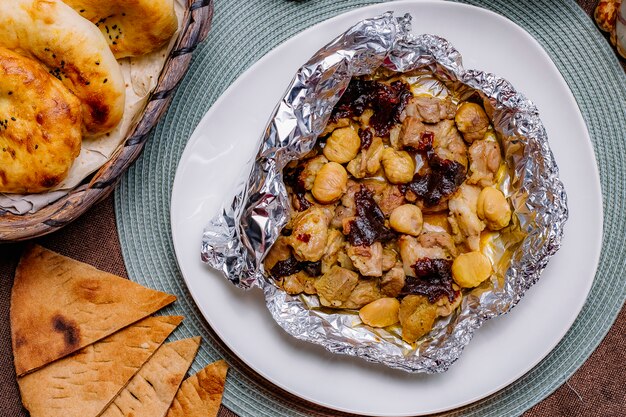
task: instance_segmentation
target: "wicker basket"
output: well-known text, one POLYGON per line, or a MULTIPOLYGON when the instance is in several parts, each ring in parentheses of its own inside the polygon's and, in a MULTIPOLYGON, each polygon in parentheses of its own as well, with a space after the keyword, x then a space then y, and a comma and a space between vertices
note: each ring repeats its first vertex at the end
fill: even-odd
POLYGON ((92 176, 89 181, 79 185, 62 198, 32 214, 15 215, 0 209, 0 242, 8 242, 24 240, 53 232, 75 220, 92 206, 106 197, 111 193, 128 167, 136 160, 142 151, 149 133, 167 109, 171 101, 173 92, 185 74, 190 64, 192 52, 201 41, 205 39, 209 31, 213 14, 213 0, 188 0, 188 8, 185 12, 182 27, 175 45, 166 61, 154 91, 151 95, 141 118, 133 125, 123 144, 114 154, 109 161, 92 176))

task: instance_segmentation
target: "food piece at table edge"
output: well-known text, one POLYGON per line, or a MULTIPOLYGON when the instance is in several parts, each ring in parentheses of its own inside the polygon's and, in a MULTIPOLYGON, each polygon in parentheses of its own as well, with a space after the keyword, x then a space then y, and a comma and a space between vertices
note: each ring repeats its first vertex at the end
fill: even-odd
POLYGON ((431 330, 437 318, 451 315, 463 300, 463 290, 478 286, 493 274, 492 261, 481 252, 481 239, 507 228, 513 219, 510 204, 497 186, 497 177, 504 167, 500 142, 483 107, 476 102, 412 93, 408 75, 387 74, 353 78, 337 105, 315 148, 301 159, 287 165, 282 174, 293 206, 290 219, 264 260, 264 271, 288 294, 316 294, 322 307, 358 310, 363 322, 373 327, 400 325, 404 341, 413 344, 431 330), (369 150, 376 143, 375 153, 369 150))

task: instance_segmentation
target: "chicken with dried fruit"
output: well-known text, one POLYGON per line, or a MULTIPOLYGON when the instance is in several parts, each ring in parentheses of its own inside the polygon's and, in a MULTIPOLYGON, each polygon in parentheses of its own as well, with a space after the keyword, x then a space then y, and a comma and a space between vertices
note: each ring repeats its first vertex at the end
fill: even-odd
POLYGON ((481 251, 481 239, 484 233, 497 233, 512 224, 512 209, 506 196, 498 187, 499 174, 504 167, 501 145, 485 109, 479 100, 462 101, 451 95, 440 97, 412 93, 409 74, 379 74, 354 78, 335 107, 328 123, 313 150, 300 160, 291 162, 282 172, 293 210, 292 218, 263 261, 265 271, 286 293, 316 295, 324 308, 358 310, 362 323, 375 328, 399 327, 404 341, 413 344, 429 333, 438 319, 454 313, 462 301, 464 290, 478 286, 491 277, 494 268, 489 257, 481 251))

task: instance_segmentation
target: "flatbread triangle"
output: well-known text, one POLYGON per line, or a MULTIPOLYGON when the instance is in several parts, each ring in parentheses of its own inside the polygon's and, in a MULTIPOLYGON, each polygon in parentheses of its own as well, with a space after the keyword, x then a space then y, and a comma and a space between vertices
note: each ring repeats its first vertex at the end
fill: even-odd
POLYGON ((23 404, 29 410, 31 417, 94 417, 100 414, 111 402, 179 324, 183 320, 183 316, 163 316, 146 318, 99 341, 82 349, 73 355, 63 358, 18 379, 23 404))
POLYGON ((228 366, 224 360, 219 360, 207 366, 197 373, 183 381, 166 416, 167 417, 214 417, 218 414, 223 394, 228 366))
POLYGON ((124 389, 101 415, 103 417, 164 417, 172 402, 180 385, 196 354, 200 344, 201 337, 189 338, 163 345, 138 372, 124 389))
POLYGON ((151 314, 174 301, 176 296, 146 288, 129 280, 99 270, 91 266, 63 256, 35 244, 28 248, 22 256, 17 268, 12 292, 10 317, 12 340, 16 372, 20 376, 79 350, 151 314))

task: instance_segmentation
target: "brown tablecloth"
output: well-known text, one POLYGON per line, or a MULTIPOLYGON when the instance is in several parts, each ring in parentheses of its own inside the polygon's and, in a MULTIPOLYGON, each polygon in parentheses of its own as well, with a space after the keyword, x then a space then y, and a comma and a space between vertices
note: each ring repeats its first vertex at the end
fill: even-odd
MULTIPOLYGON (((564 416, 586 416, 611 417, 626 416, 626 372, 624 366, 626 362, 626 308, 622 310, 610 332, 590 358, 568 381, 547 398, 526 412, 524 417, 564 416)), ((93 265, 103 270, 122 276, 127 276, 122 257, 115 222, 112 197, 93 208, 77 221, 59 232, 37 240, 42 245, 65 255, 93 265)), ((28 415, 21 405, 13 364, 9 320, 10 295, 14 272, 23 244, 0 245, 0 417, 24 417, 28 415)), ((577 0, 588 14, 592 13, 597 0, 577 0)), ((219 417, 237 417, 223 406, 219 412, 219 417)), ((621 63, 626 70, 626 61, 621 63)))
MULTIPOLYGON (((626 415, 626 373, 623 368, 626 360, 626 309, 623 309, 616 322, 608 335, 591 357, 569 380, 554 393, 526 413, 524 417, 565 416, 607 416, 616 417, 626 415)), ((122 257, 116 229, 112 197, 92 208, 80 219, 59 232, 36 240, 42 245, 65 255, 93 265, 103 270, 123 276, 127 276, 122 257)), ((24 417, 29 414, 22 408, 14 372, 9 321, 10 295, 14 272, 23 245, 18 244, 0 246, 0 417, 24 417)), ((234 417, 233 413, 222 406, 219 417, 234 417)))

